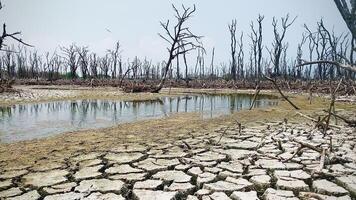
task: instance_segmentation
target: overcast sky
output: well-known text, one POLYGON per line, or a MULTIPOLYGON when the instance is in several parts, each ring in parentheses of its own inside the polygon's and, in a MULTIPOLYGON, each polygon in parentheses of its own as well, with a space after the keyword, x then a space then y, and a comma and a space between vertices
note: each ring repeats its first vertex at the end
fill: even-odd
MULTIPOLYGON (((189 6, 196 4, 197 10, 190 23, 192 32, 204 36, 204 44, 210 57, 212 47, 216 47, 216 63, 229 61, 229 34, 227 26, 233 19, 237 18, 238 34, 244 31, 245 35, 244 39, 246 48, 248 46, 250 30, 249 25, 251 21, 256 19, 259 13, 265 15, 264 26, 264 45, 271 47, 273 32, 271 24, 273 15, 279 18, 289 13, 291 17, 299 16, 287 33, 286 40, 290 45, 290 55, 294 57, 297 45, 301 38, 304 23, 314 28, 317 21, 323 18, 327 28, 334 29, 336 33, 349 32, 332 0, 220 0, 203 0, 199 1, 187 0, 63 0, 2 0, 3 8, 0 13, 0 22, 6 22, 8 32, 22 31, 22 38, 41 52, 48 51, 53 51, 60 45, 68 45, 74 42, 79 45, 86 45, 93 51, 102 55, 106 49, 113 48, 117 39, 121 42, 123 49, 122 57, 126 60, 135 56, 151 58, 153 62, 164 60, 168 57, 165 48, 166 43, 156 34, 163 31, 158 22, 173 18, 172 3, 178 6, 182 4, 189 6)), ((192 53, 190 57, 196 57, 192 53)))

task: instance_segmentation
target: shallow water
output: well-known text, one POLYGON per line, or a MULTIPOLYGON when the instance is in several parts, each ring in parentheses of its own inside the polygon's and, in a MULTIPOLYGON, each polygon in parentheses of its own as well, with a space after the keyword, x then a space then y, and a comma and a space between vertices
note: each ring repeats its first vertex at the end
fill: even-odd
MULTIPOLYGON (((85 100, 59 101, 43 103, 14 105, 10 107, 0 107, 0 141, 7 143, 45 137, 65 132, 87 129, 109 127, 117 124, 137 121, 139 120, 165 117, 175 113, 190 112, 198 112, 202 118, 211 118, 221 115, 230 114, 243 109, 248 109, 253 99, 253 95, 241 94, 233 94, 231 95, 193 95, 174 97, 165 97, 152 101, 129 101, 107 100, 85 100)), ((260 96, 254 107, 264 107, 277 105, 277 100, 271 96, 260 96)))

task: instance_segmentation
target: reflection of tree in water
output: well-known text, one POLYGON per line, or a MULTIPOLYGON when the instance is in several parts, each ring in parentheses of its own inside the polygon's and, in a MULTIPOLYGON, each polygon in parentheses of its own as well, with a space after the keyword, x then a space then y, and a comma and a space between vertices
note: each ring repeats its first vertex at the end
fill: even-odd
POLYGON ((75 120, 75 116, 77 112, 77 107, 78 105, 76 101, 71 101, 70 104, 70 113, 71 125, 76 125, 74 124, 75 120))
POLYGON ((194 112, 198 111, 197 110, 198 104, 198 96, 195 96, 193 97, 194 101, 194 112))
MULTIPOLYGON (((68 123, 68 125, 60 127, 57 131, 65 132, 65 131, 78 129, 83 127, 86 128, 92 128, 112 125, 116 123, 129 122, 150 117, 161 117, 166 116, 170 113, 181 112, 199 112, 202 117, 212 117, 216 114, 232 113, 243 108, 248 108, 252 102, 253 95, 237 95, 194 95, 175 97, 164 97, 158 100, 148 101, 122 101, 100 100, 88 100, 66 101, 32 104, 17 105, 10 107, 0 107, 0 131, 5 132, 14 126, 19 127, 18 132, 30 131, 25 127, 37 127, 37 124, 60 121, 68 123)), ((277 105, 278 101, 268 101, 270 97, 261 95, 256 102, 255 107, 271 105, 277 105)), ((41 132, 43 128, 39 128, 36 132, 41 132)))
POLYGON ((0 107, 1 118, 0 120, 6 118, 4 117, 8 117, 11 118, 12 116, 12 111, 11 107, 0 107))
POLYGON ((177 97, 176 110, 177 114, 179 111, 179 109, 180 99, 181 101, 180 97, 177 97))

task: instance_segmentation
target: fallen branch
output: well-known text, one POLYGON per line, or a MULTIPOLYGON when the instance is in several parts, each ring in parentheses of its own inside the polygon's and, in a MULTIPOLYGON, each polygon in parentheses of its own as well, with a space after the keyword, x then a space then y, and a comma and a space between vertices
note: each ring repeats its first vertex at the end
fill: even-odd
POLYGON ((293 159, 303 148, 304 148, 301 144, 291 157, 285 160, 283 160, 283 162, 287 162, 293 159))
POLYGON ((303 147, 305 147, 313 150, 320 153, 321 154, 323 150, 323 149, 320 148, 312 145, 308 143, 300 141, 294 138, 292 138, 291 141, 294 142, 298 143, 299 144, 303 147))
POLYGON ((323 60, 313 61, 306 61, 302 60, 302 63, 298 65, 296 65, 296 67, 300 67, 308 65, 319 64, 328 64, 332 65, 348 70, 352 72, 356 72, 356 66, 352 65, 344 64, 338 62, 332 61, 323 60))
POLYGON ((299 110, 299 107, 298 107, 287 98, 282 92, 276 82, 276 81, 269 77, 265 76, 266 79, 272 82, 275 87, 284 99, 297 110, 299 110))
MULTIPOLYGON (((316 123, 319 123, 320 121, 321 120, 317 120, 302 113, 298 112, 296 112, 297 114, 303 117, 312 121, 316 123)), ((342 127, 341 126, 333 125, 329 124, 329 126, 334 128, 341 129, 342 127)))

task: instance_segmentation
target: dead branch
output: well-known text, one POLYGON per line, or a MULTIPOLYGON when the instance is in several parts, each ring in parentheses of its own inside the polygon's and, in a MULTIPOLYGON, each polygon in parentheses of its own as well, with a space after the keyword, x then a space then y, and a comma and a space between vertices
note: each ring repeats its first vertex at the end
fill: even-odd
POLYGON ((355 65, 345 64, 340 63, 335 61, 322 60, 314 61, 306 61, 302 60, 302 63, 295 66, 298 67, 302 67, 307 65, 320 64, 331 64, 328 66, 334 66, 342 68, 348 70, 352 72, 356 72, 356 67, 355 65))
POLYGON ((326 130, 328 129, 330 121, 331 114, 333 107, 334 109, 335 104, 336 94, 341 84, 343 79, 340 79, 340 80, 335 90, 332 92, 330 105, 329 108, 327 117, 325 123, 326 121, 326 126, 325 126, 323 131, 324 133, 324 137, 326 134, 326 130))
POLYGON ((283 98, 291 105, 297 110, 299 110, 299 107, 298 107, 288 99, 289 98, 285 96, 279 87, 275 80, 269 77, 265 76, 266 79, 272 82, 275 87, 283 98))
POLYGON ((291 138, 291 141, 294 142, 295 142, 301 145, 303 149, 304 147, 305 149, 305 147, 313 150, 321 154, 323 150, 323 149, 320 148, 312 145, 311 144, 300 141, 294 138, 291 138))
POLYGON ((251 109, 253 108, 258 96, 260 92, 260 84, 259 86, 260 82, 256 87, 255 92, 252 103, 251 104, 249 110, 253 110, 251 109))
MULTIPOLYGON (((317 120, 311 117, 299 112, 296 112, 297 114, 303 117, 316 123, 318 123, 323 120, 317 120)), ((329 126, 334 128, 341 129, 341 127, 336 125, 332 125, 330 124, 329 126)))

